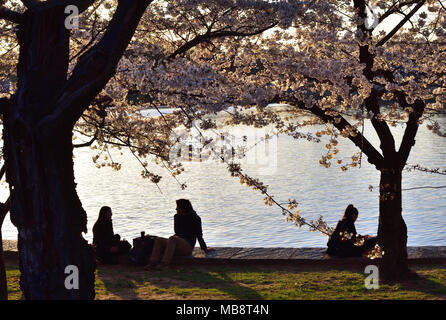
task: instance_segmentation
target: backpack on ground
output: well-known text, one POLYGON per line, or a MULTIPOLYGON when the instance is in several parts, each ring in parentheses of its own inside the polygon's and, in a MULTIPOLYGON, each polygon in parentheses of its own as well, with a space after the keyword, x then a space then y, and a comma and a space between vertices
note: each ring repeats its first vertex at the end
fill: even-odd
POLYGON ((131 264, 138 265, 146 265, 151 254, 154 243, 156 236, 144 235, 146 236, 133 239, 133 248, 129 252, 128 259, 131 264))

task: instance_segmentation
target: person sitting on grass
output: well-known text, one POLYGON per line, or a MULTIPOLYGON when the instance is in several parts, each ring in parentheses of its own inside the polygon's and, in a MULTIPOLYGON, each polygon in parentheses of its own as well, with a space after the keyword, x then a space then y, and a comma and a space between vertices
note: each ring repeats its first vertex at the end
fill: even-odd
POLYGON ((174 215, 174 230, 175 234, 168 239, 160 237, 156 237, 153 247, 149 263, 146 267, 147 270, 151 269, 160 270, 167 268, 174 256, 190 256, 198 238, 201 249, 206 252, 215 250, 207 247, 202 235, 202 228, 201 219, 194 210, 190 201, 186 199, 180 199, 176 201, 176 208, 177 214, 174 215))
POLYGON ((358 217, 358 210, 350 203, 345 210, 343 218, 338 223, 327 244, 328 248, 326 252, 331 256, 340 257, 360 257, 367 253, 370 250, 374 248, 377 242, 377 237, 365 236, 361 236, 356 233, 356 229, 354 224, 358 217), (364 240, 361 245, 354 245, 359 240, 364 240))
POLYGON ((96 256, 101 263, 108 264, 116 263, 116 258, 118 255, 127 254, 131 246, 126 240, 120 241, 120 234, 114 234, 112 220, 112 212, 111 208, 107 206, 103 206, 100 210, 98 218, 93 227, 93 244, 95 248, 96 256))

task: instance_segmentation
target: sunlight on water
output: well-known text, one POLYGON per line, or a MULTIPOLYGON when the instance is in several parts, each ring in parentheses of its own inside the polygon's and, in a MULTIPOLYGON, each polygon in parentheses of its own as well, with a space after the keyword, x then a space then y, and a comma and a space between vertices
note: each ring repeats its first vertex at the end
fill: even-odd
MULTIPOLYGON (((126 154, 113 153, 114 161, 122 163, 122 171, 116 172, 109 168, 97 169, 91 159, 94 153, 91 149, 75 149, 75 172, 79 196, 88 215, 88 232, 85 237, 91 242, 92 236, 91 230, 101 206, 106 205, 113 207, 114 231, 130 241, 144 231, 148 234, 167 236, 173 234, 173 216, 175 212, 175 198, 189 198, 202 220, 205 240, 209 246, 284 247, 300 247, 325 246, 327 238, 319 233, 310 233, 306 227, 300 229, 285 220, 279 208, 266 206, 260 193, 240 184, 237 178, 231 177, 224 164, 217 160, 183 162, 186 170, 177 179, 188 184, 184 191, 167 171, 153 164, 152 170, 164 176, 158 188, 147 180, 143 180, 140 175, 142 169, 134 158, 126 154)), ((321 214, 333 227, 340 218, 347 204, 352 203, 358 208, 360 214, 356 223, 357 231, 362 234, 376 234, 378 222, 378 194, 379 172, 363 158, 361 167, 342 172, 339 166, 333 163, 331 168, 327 169, 319 165, 318 160, 326 151, 324 141, 317 143, 294 139, 288 136, 275 137, 267 142, 258 140, 265 135, 265 129, 238 127, 221 130, 236 136, 240 140, 243 135, 247 136, 247 147, 254 145, 246 158, 241 160, 243 169, 252 176, 258 178, 269 186, 270 193, 280 202, 285 202, 292 197, 298 201, 302 216, 308 219, 317 219, 321 214), (373 192, 369 191, 369 185, 374 186, 373 192)), ((446 245, 446 206, 445 189, 421 189, 403 192, 403 214, 408 227, 408 245, 446 245)), ((424 126, 420 128, 416 144, 407 163, 433 168, 445 168, 446 139, 433 135, 424 126)), ((404 171, 403 176, 403 188, 446 185, 446 176, 404 171)), ((346 159, 358 151, 350 141, 343 139, 339 142, 340 156, 346 159)), ((16 239, 16 231, 7 217, 3 227, 3 239, 16 239)), ((366 122, 365 135, 378 148, 377 137, 373 135, 371 125, 366 122)), ((398 145, 404 128, 392 128, 398 145)), ((302 132, 314 132, 317 127, 305 128, 302 132)), ((441 118, 440 122, 446 126, 446 118, 441 118)))

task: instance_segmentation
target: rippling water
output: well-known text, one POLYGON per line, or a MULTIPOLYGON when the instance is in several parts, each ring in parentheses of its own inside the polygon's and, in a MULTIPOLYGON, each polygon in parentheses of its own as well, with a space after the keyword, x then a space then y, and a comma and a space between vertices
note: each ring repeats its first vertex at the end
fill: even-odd
MULTIPOLYGON (((140 231, 161 236, 170 236, 173 232, 173 216, 175 212, 175 198, 189 198, 202 220, 205 240, 209 246, 292 247, 308 247, 325 246, 327 238, 319 233, 312 233, 305 227, 300 229, 285 220, 279 208, 266 206, 260 193, 240 184, 237 178, 231 177, 225 165, 216 160, 184 162, 186 171, 177 178, 188 185, 185 190, 163 169, 153 164, 150 168, 164 176, 159 185, 161 193, 156 185, 140 177, 141 168, 135 158, 129 155, 113 154, 115 161, 122 163, 122 168, 118 173, 107 167, 97 169, 91 159, 94 154, 90 149, 75 149, 75 173, 79 196, 88 215, 88 232, 85 237, 91 242, 92 236, 91 230, 101 206, 108 205, 112 207, 115 232, 130 240, 139 235, 140 231)), ((333 227, 340 218, 347 204, 352 203, 358 208, 360 214, 356 223, 357 231, 362 234, 376 234, 378 222, 378 196, 379 172, 364 159, 361 167, 342 172, 337 164, 327 169, 319 165, 318 160, 326 151, 324 141, 316 143, 281 135, 266 142, 258 140, 269 130, 241 127, 221 129, 239 138, 247 136, 246 145, 252 148, 242 163, 242 168, 248 173, 264 182, 278 201, 285 202, 292 197, 298 201, 302 216, 308 219, 317 219, 321 214, 333 227), (374 186, 373 192, 369 191, 369 185, 374 186)), ((446 245, 446 189, 420 189, 403 191, 403 215, 408 227, 408 245, 446 245)), ((446 139, 433 135, 423 125, 420 129, 408 163, 431 167, 445 167, 446 139)), ((446 185, 446 176, 417 172, 403 172, 403 188, 446 185)), ((339 144, 340 156, 346 159, 359 151, 349 140, 341 139, 339 144)), ((16 239, 16 230, 7 217, 3 227, 3 238, 16 239)), ((377 136, 373 134, 371 124, 366 122, 365 136, 378 148, 377 136)), ((403 133, 403 127, 392 128, 398 147, 403 133)), ((305 127, 304 132, 313 132, 322 127, 305 127)), ((442 117, 438 121, 446 127, 446 118, 442 117)))

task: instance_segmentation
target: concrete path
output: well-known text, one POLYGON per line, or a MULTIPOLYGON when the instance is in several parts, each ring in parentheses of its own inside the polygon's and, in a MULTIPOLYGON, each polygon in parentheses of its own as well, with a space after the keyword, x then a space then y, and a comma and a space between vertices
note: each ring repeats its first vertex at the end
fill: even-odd
MULTIPOLYGON (((329 257, 325 252, 327 248, 253 248, 231 247, 216 247, 214 251, 206 253, 195 247, 192 256, 175 258, 174 263, 213 264, 280 264, 297 264, 301 263, 320 264, 369 264, 375 262, 380 259, 372 260, 365 258, 337 258, 329 257)), ((446 246, 421 246, 419 247, 408 247, 408 255, 409 263, 446 263, 446 246)), ((4 251, 17 252, 17 241, 3 240, 3 247, 4 251)))

